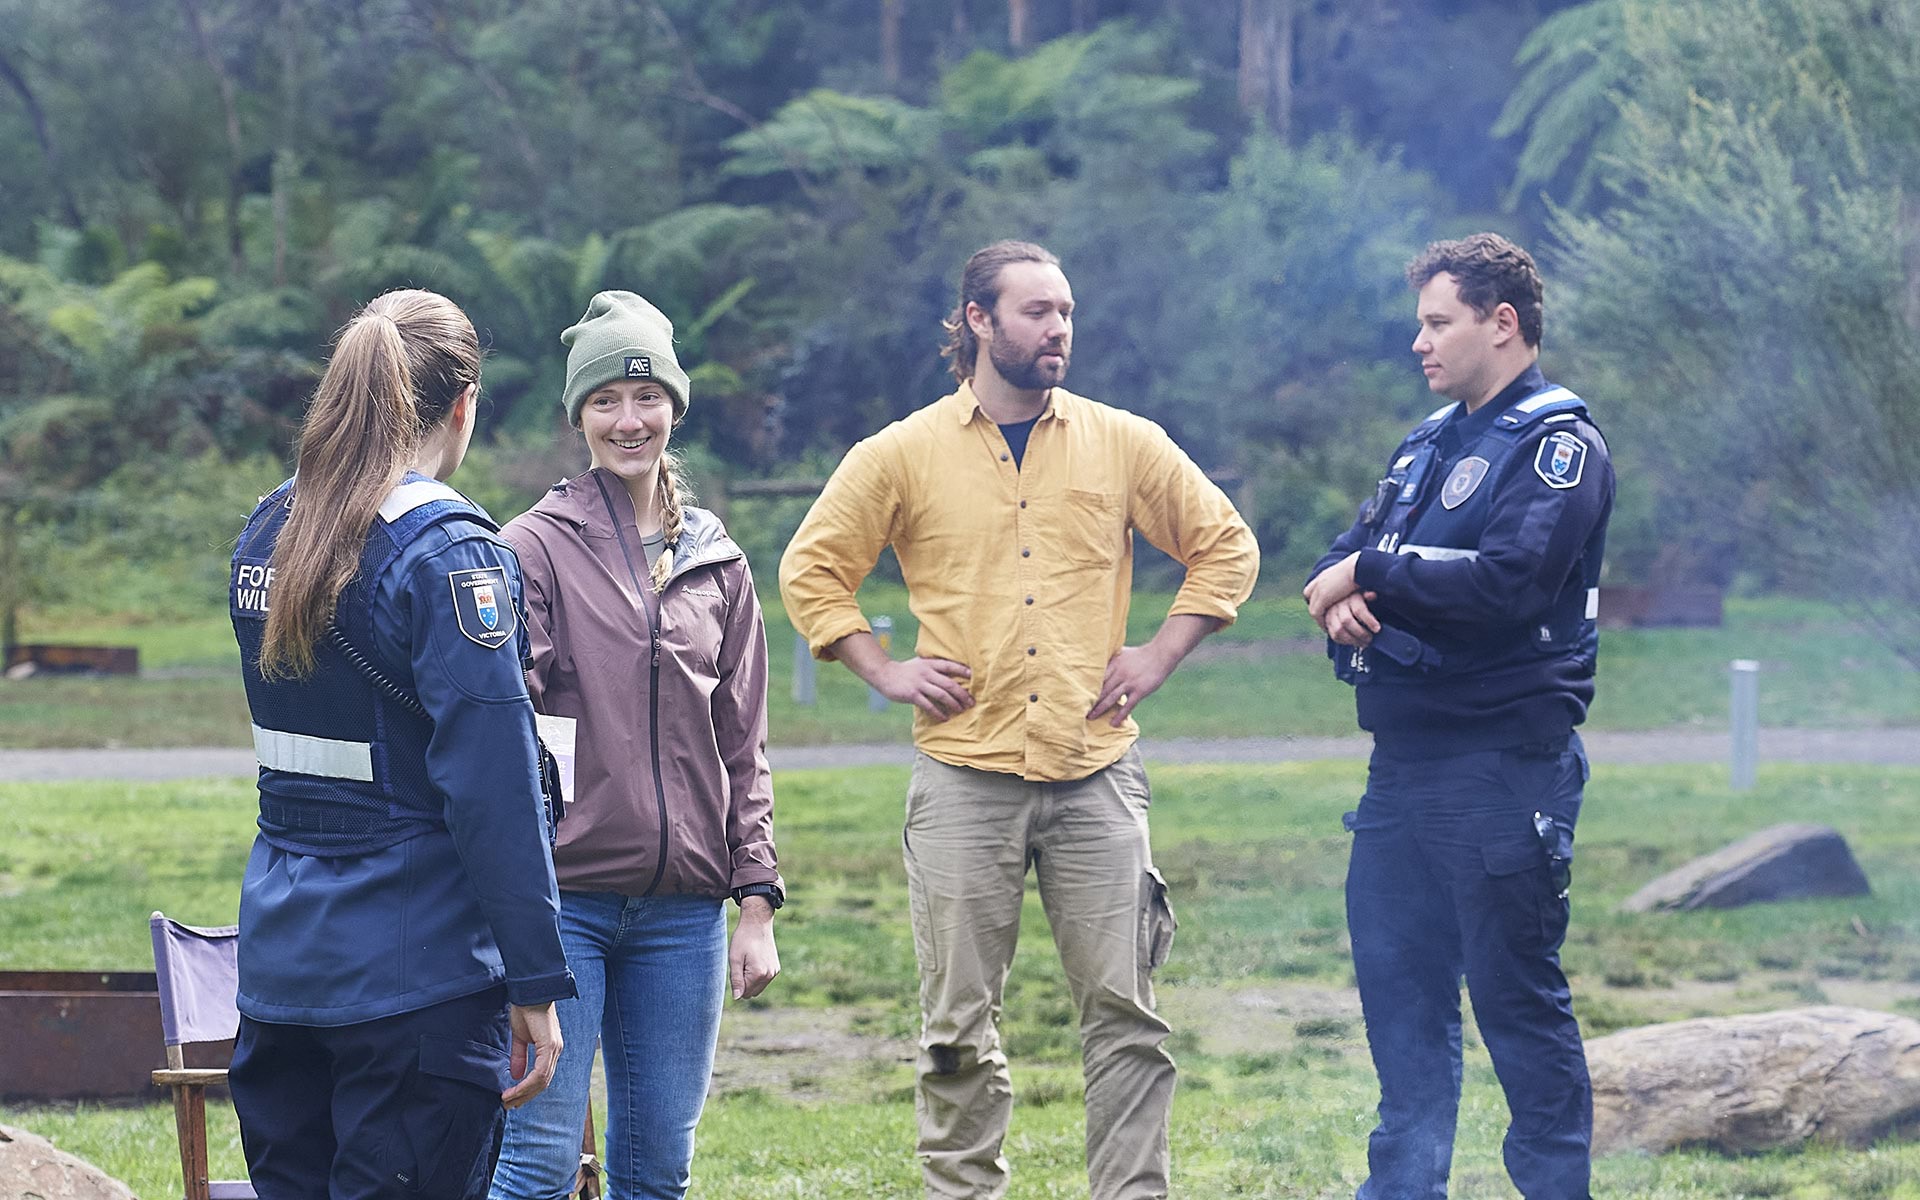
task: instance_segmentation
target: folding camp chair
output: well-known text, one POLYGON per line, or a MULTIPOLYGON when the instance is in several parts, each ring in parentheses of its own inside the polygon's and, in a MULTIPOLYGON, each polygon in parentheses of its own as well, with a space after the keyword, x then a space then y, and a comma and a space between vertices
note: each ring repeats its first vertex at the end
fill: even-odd
POLYGON ((183 1045, 232 1040, 237 1034, 237 926, 199 929, 173 921, 156 911, 149 917, 167 1067, 153 1072, 153 1084, 172 1088, 185 1200, 254 1200, 256 1192, 248 1181, 210 1181, 205 1109, 205 1089, 225 1083, 227 1069, 190 1069, 184 1065, 183 1045))
POLYGON ((603 1165, 597 1155, 596 1135, 592 1101, 589 1096, 582 1139, 580 1163, 571 1197, 575 1200, 600 1200, 603 1190, 603 1165))

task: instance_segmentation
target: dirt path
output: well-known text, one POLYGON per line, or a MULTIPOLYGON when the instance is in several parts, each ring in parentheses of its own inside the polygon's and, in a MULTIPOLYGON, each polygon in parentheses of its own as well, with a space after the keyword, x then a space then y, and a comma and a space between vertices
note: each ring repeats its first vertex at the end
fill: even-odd
MULTIPOLYGON (((0 750, 0 782, 103 779, 146 780, 252 775, 256 767, 250 750, 233 748, 172 748, 168 749, 0 750)), ((1761 732, 1760 749, 1763 763, 1849 763, 1920 766, 1920 728, 1840 730, 1768 729, 1761 732)), ((1176 763, 1216 762, 1241 763, 1364 759, 1371 741, 1358 736, 1327 738, 1145 739, 1140 744, 1149 761, 1176 763)), ((1592 760, 1601 764, 1717 763, 1729 760, 1729 736, 1724 732, 1684 728, 1648 731, 1589 731, 1583 734, 1592 760)), ((903 765, 911 761, 912 748, 904 743, 771 747, 772 766, 781 770, 876 765, 903 765)))

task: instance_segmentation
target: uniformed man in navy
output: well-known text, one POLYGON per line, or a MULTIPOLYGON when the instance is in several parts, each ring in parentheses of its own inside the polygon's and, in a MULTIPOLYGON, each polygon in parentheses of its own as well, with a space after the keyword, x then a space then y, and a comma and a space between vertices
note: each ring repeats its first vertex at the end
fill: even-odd
POLYGON ((1511 1108, 1503 1159, 1525 1200, 1589 1200, 1591 1093, 1585 1058, 1558 952, 1566 931, 1573 836, 1588 768, 1578 733, 1595 689, 1597 583, 1615 483, 1606 445, 1580 397, 1547 381, 1537 366, 1542 333, 1542 281, 1528 252, 1493 233, 1430 244, 1406 271, 1418 294, 1416 352, 1430 389, 1451 401, 1418 425, 1395 451, 1377 491, 1316 566, 1304 593, 1340 677, 1355 686, 1359 724, 1375 736, 1366 792, 1346 823, 1353 835, 1346 899, 1356 977, 1381 1096, 1361 1200, 1442 1200, 1446 1195, 1461 1078, 1460 980, 1464 974, 1477 1024, 1511 1108))

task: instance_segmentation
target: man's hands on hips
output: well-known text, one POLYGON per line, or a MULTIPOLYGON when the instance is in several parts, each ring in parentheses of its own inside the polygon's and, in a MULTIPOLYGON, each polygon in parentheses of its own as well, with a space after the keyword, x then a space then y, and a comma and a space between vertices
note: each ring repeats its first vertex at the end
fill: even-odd
POLYGON ((829 653, 889 700, 913 705, 935 721, 944 721, 973 706, 974 699, 964 682, 972 677, 969 666, 943 658, 923 657, 894 661, 870 632, 853 633, 832 643, 829 653))
POLYGON ((944 721, 973 706, 975 700, 962 682, 970 678, 970 669, 963 664, 940 658, 917 657, 909 659, 889 662, 879 667, 869 682, 891 701, 912 704, 936 721, 944 721))
POLYGON ((1381 625, 1370 611, 1369 602, 1376 598, 1375 593, 1363 593, 1358 589, 1354 574, 1359 555, 1356 551, 1316 575, 1302 591, 1311 616, 1327 636, 1339 644, 1360 647, 1368 646, 1381 625))
POLYGON ((1142 700, 1158 689, 1199 641, 1225 624, 1219 618, 1198 614, 1171 614, 1148 643, 1136 647, 1124 646, 1109 660, 1094 706, 1087 715, 1090 721, 1110 711, 1109 724, 1117 728, 1131 716, 1142 700))
POLYGON ((552 1001, 537 1006, 509 1005, 511 1036, 510 1072, 518 1082, 502 1094, 503 1105, 509 1109, 517 1108, 537 1096, 550 1084, 563 1043, 552 1001), (530 1070, 529 1051, 533 1059, 530 1070))
POLYGON ((1177 659, 1170 659, 1151 642, 1141 646, 1127 646, 1118 651, 1108 663, 1096 701, 1088 716, 1089 720, 1097 719, 1111 709, 1110 725, 1119 728, 1143 700, 1165 682, 1177 664, 1177 659))

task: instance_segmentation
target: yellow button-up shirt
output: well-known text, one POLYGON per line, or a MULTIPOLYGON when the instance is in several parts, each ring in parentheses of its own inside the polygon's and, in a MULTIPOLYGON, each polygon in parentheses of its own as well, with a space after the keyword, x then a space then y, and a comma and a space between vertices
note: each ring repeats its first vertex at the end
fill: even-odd
POLYGON ((894 547, 920 628, 915 653, 966 664, 974 706, 943 722, 916 710, 914 736, 920 750, 946 763, 1047 781, 1079 780, 1115 762, 1139 736, 1134 721, 1087 720, 1111 658, 1123 645, 1131 591, 1134 529, 1188 569, 1169 614, 1200 614, 1230 624, 1252 589, 1258 569, 1257 541, 1226 497, 1154 422, 1054 387, 1017 467, 1002 433, 964 383, 953 393, 855 445, 838 467, 783 555, 779 582, 789 617, 821 659, 840 638, 871 630, 854 596, 885 545, 894 547))

